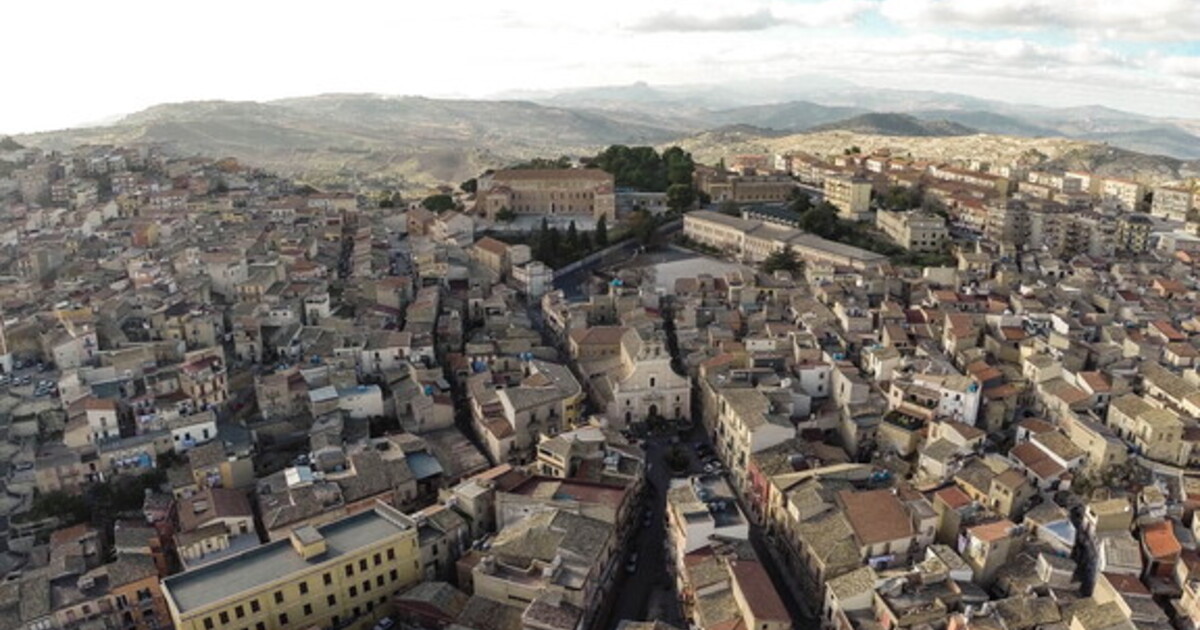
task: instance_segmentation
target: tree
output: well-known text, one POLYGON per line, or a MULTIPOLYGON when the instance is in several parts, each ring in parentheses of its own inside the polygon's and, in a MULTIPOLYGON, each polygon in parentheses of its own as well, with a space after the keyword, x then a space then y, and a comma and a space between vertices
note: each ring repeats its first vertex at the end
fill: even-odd
POLYGON ((631 232, 638 241, 644 245, 648 244, 652 241, 658 226, 655 216, 644 210, 638 210, 631 215, 631 232))
POLYGON ((575 221, 571 220, 567 232, 565 243, 565 249, 568 256, 576 256, 582 252, 580 240, 575 221))
POLYGON ((476 178, 470 178, 460 184, 460 189, 464 192, 471 194, 475 194, 477 191, 478 183, 476 178))
POLYGON ((502 207, 495 215, 495 220, 502 222, 509 223, 515 220, 517 216, 515 212, 507 207, 502 207))
POLYGON ((666 192, 667 198, 667 206, 673 210, 681 211, 692 206, 696 198, 695 192, 690 184, 673 184, 668 187, 666 192))
POLYGON ((606 247, 609 243, 608 238, 606 216, 602 215, 596 225, 594 237, 596 246, 601 248, 606 247))
POLYGON ((455 209, 456 205, 452 197, 447 194, 439 194, 425 197, 420 204, 426 209, 433 212, 440 213, 455 209))
POLYGON ((765 273, 772 274, 778 271, 786 271, 790 273, 795 273, 801 270, 803 263, 794 249, 790 245, 784 249, 771 252, 761 265, 761 270, 765 273))
POLYGON ((836 207, 828 202, 822 202, 802 215, 800 219, 800 228, 828 239, 837 239, 841 234, 841 226, 836 207))
POLYGON ((789 205, 789 209, 799 214, 805 213, 812 209, 813 206, 811 197, 802 191, 793 197, 789 205))

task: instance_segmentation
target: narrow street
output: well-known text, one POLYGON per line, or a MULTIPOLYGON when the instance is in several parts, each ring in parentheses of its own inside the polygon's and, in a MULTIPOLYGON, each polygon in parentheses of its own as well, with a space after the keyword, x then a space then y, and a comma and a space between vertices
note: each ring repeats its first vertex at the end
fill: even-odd
POLYGON ((645 509, 650 511, 649 526, 644 526, 644 522, 637 523, 614 590, 615 602, 608 621, 600 627, 613 628, 622 620, 661 620, 683 627, 684 625, 673 580, 667 569, 669 564, 664 547, 666 522, 665 507, 670 478, 664 458, 669 438, 655 437, 642 442, 649 470, 646 477, 645 509), (630 573, 625 565, 632 552, 639 554, 635 571, 630 573))

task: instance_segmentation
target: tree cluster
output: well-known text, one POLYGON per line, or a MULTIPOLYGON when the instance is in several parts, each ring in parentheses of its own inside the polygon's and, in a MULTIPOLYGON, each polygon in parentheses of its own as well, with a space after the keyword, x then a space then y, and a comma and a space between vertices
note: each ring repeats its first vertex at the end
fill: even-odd
POLYGON ((803 262, 796 251, 790 246, 780 250, 773 251, 761 264, 760 269, 765 273, 772 274, 778 271, 785 271, 791 273, 797 273, 803 269, 803 262))
POLYGON ((456 208, 456 204, 453 198, 447 194, 437 194, 428 196, 422 200, 421 204, 425 209, 439 214, 456 208))
POLYGON ((579 232, 574 221, 570 223, 565 235, 556 227, 550 227, 544 218, 531 243, 531 252, 534 258, 553 268, 559 268, 591 253, 600 247, 594 241, 593 235, 579 232))
MULTIPOLYGON (((683 186, 691 191, 695 164, 690 154, 676 146, 670 147, 660 155, 653 147, 645 146, 630 147, 623 145, 613 145, 589 161, 591 165, 612 174, 618 187, 626 187, 648 192, 670 192, 671 186, 683 186)), ((682 200, 682 193, 680 188, 675 194, 682 200)))
POLYGON ((511 167, 514 169, 566 169, 571 168, 572 162, 570 158, 564 155, 554 159, 537 157, 517 164, 511 167))

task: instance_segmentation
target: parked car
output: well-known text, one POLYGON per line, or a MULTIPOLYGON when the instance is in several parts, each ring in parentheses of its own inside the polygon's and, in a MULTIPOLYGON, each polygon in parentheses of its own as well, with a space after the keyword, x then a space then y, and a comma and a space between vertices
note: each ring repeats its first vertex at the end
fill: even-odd
POLYGON ((394 620, 389 617, 384 617, 377 622, 373 628, 373 630, 390 630, 395 624, 394 620))

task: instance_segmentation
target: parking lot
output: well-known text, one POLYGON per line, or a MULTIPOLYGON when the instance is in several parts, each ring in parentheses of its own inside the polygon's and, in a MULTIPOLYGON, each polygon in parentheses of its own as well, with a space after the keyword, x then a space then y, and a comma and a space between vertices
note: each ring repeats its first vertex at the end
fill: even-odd
POLYGON ((0 374, 0 389, 5 389, 11 394, 27 398, 45 398, 57 396, 58 392, 57 380, 59 375, 52 365, 34 362, 16 361, 12 374, 0 374))

